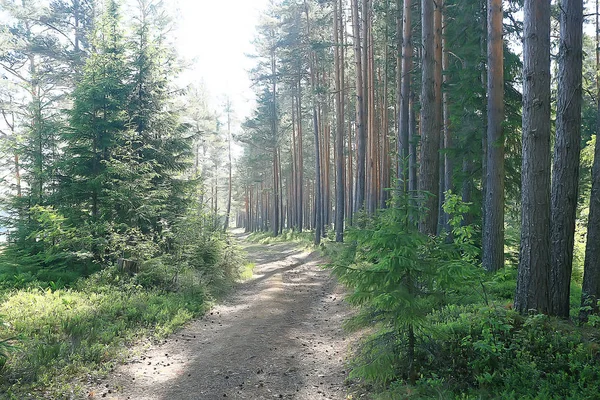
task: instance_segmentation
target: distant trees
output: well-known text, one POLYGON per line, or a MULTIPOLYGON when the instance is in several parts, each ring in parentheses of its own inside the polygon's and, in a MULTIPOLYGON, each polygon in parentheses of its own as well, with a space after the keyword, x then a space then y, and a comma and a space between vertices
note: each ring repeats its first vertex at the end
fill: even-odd
MULTIPOLYGON (((446 226, 445 216, 438 218, 445 190, 464 191, 466 200, 480 202, 478 171, 483 162, 478 146, 484 126, 482 97, 486 92, 481 85, 481 64, 466 62, 480 58, 483 11, 474 4, 425 2, 425 14, 411 2, 377 2, 353 0, 316 4, 309 0, 299 3, 287 2, 273 3, 266 13, 270 26, 276 26, 277 66, 275 73, 267 71, 268 50, 264 45, 265 27, 260 27, 257 42, 258 68, 254 74, 257 83, 274 76, 277 81, 279 132, 277 141, 280 151, 280 220, 282 225, 292 229, 317 228, 318 219, 326 230, 334 220, 338 238, 343 225, 354 223, 356 211, 372 216, 380 207, 387 207, 391 187, 397 187, 414 198, 422 196, 424 200, 421 227, 430 234, 436 234, 446 226), (415 50, 412 46, 413 31, 426 36, 432 54, 415 50), (316 141, 310 148, 303 138, 307 125, 318 131, 316 141), (425 20, 425 30, 413 27, 414 13, 420 13, 425 20), (392 56, 394 48, 399 50, 397 57, 392 56), (432 32, 426 33, 430 22, 432 32)), ((246 202, 264 197, 270 203, 267 227, 275 223, 273 211, 276 183, 271 174, 257 180, 266 171, 258 169, 251 180, 246 182, 246 202)), ((259 119, 267 121, 264 117, 249 119, 243 141, 254 135, 252 155, 241 159, 251 169, 263 164, 250 164, 260 140, 256 127, 259 119)), ((496 75, 501 77, 508 69, 510 78, 514 78, 515 64, 513 60, 505 67, 498 65, 496 75)), ((249 222, 249 214, 262 208, 248 203, 243 212, 249 222)), ((469 218, 482 218, 477 206, 473 205, 469 218)), ((514 122, 504 134, 516 135, 518 131, 514 122)), ((258 98, 264 98, 265 90, 257 84, 258 98)), ((516 107, 519 97, 513 96, 507 100, 516 107)), ((508 170, 513 178, 519 171, 518 167, 508 170)), ((497 116, 499 130, 505 117, 497 116)), ((494 46, 503 48, 500 36, 494 46)))

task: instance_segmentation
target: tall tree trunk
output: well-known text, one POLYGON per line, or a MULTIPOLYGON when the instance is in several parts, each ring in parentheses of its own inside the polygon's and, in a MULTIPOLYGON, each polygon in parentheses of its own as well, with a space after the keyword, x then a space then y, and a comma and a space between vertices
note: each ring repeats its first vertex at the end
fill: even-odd
POLYGON ((347 176, 347 194, 346 198, 348 203, 346 217, 347 215, 347 224, 351 226, 353 221, 353 213, 354 209, 353 204, 354 197, 353 188, 354 181, 353 170, 353 145, 351 124, 349 120, 347 130, 348 128, 348 135, 347 146, 348 150, 347 171, 346 178, 347 176))
POLYGON ((361 48, 360 23, 359 22, 360 18, 358 10, 358 0, 352 0, 353 35, 354 37, 354 48, 356 68, 356 105, 357 113, 356 122, 357 152, 356 159, 356 185, 354 206, 356 211, 360 210, 364 207, 365 197, 365 190, 366 176, 365 172, 366 162, 366 138, 365 109, 363 77, 363 69, 367 67, 363 63, 363 58, 361 48))
MULTIPOLYGON (((398 154, 399 158, 397 167, 398 173, 399 185, 402 193, 408 189, 408 178, 409 132, 410 128, 409 121, 410 117, 409 110, 411 86, 412 52, 413 54, 412 43, 411 8, 412 0, 403 0, 403 7, 402 38, 401 64, 399 56, 397 64, 399 74, 397 79, 400 81, 400 92, 398 96, 399 111, 398 126, 398 154)), ((400 35, 400 23, 398 20, 398 38, 400 35)), ((398 10, 400 7, 400 0, 398 0, 397 4, 398 10)))
MULTIPOLYGON (((445 200, 445 193, 453 189, 453 170, 454 166, 453 161, 454 156, 451 152, 453 148, 452 134, 450 124, 451 123, 449 110, 448 89, 446 87, 442 94, 443 134, 443 146, 445 150, 444 156, 443 169, 444 173, 443 182, 444 184, 442 196, 442 205, 445 200)), ((447 71, 449 67, 449 51, 447 47, 446 28, 448 21, 446 15, 446 11, 442 15, 442 67, 443 71, 447 71)), ((442 224, 444 229, 450 233, 451 229, 449 225, 449 215, 444 211, 442 224)), ((448 78, 447 74, 443 74, 443 84, 446 84, 448 78)))
POLYGON ((228 192, 227 205, 224 226, 224 231, 228 230, 231 210, 232 194, 232 154, 231 147, 232 143, 231 130, 231 103, 228 98, 226 107, 227 117, 227 124, 228 146, 228 192))
POLYGON ((568 319, 570 308, 569 304, 575 228, 578 194, 580 151, 581 132, 582 68, 583 51, 582 46, 583 24, 583 0, 562 0, 560 15, 560 38, 556 132, 552 178, 551 203, 551 277, 550 283, 551 303, 550 313, 568 319))
POLYGON ((437 224, 436 222, 436 232, 439 233, 442 220, 442 212, 444 180, 445 175, 444 168, 444 163, 440 151, 443 147, 444 136, 442 136, 443 128, 442 82, 442 67, 443 59, 442 36, 442 17, 444 4, 444 0, 435 0, 434 17, 434 42, 435 74, 435 103, 434 101, 436 123, 438 131, 438 161, 439 173, 437 182, 436 203, 438 208, 436 211, 437 224))
POLYGON ((373 131, 371 125, 371 107, 372 103, 371 94, 371 64, 369 40, 370 33, 369 29, 370 15, 370 0, 362 0, 362 11, 360 15, 362 24, 362 35, 361 39, 362 43, 362 63, 363 99, 364 125, 365 181, 364 207, 367 212, 371 211, 369 202, 371 193, 371 169, 370 148, 373 131))
POLYGON ((600 1, 596 0, 596 108, 596 137, 594 159, 592 169, 592 186, 590 198, 586 247, 582 293, 580 319, 583 321, 587 321, 589 313, 598 313, 598 299, 600 299, 600 183, 600 75, 600 1))
POLYGON ((292 145, 291 160, 290 183, 290 187, 288 191, 289 207, 290 212, 289 221, 289 228, 296 229, 298 226, 297 212, 298 208, 297 203, 299 198, 298 195, 298 187, 297 183, 298 175, 298 162, 296 138, 297 137, 296 132, 296 112, 295 95, 292 94, 291 99, 291 112, 292 122, 291 141, 292 145))
POLYGON ((504 264, 504 138, 502 128, 504 117, 504 96, 502 20, 503 19, 502 0, 488 0, 487 13, 488 24, 487 59, 487 100, 487 163, 485 209, 482 245, 482 261, 484 269, 490 272, 500 269, 504 264))
MULTIPOLYGON (((321 240, 323 219, 323 212, 322 207, 323 203, 322 199, 321 164, 319 122, 317 107, 316 88, 316 75, 315 71, 316 67, 316 56, 313 50, 309 50, 309 71, 310 77, 312 106, 313 122, 314 135, 315 155, 315 174, 314 223, 315 229, 314 244, 319 245, 321 240)), ((304 0, 304 4, 307 24, 307 35, 310 39, 311 33, 311 29, 309 11, 307 0, 304 0)))
POLYGON ((438 104, 436 80, 435 31, 435 0, 422 0, 422 44, 423 48, 422 65, 421 123, 421 155, 419 167, 419 191, 426 196, 424 203, 426 211, 419 224, 420 231, 427 234, 435 235, 437 231, 438 215, 438 202, 436 196, 439 186, 439 155, 440 133, 439 118, 437 108, 438 104))
POLYGON ((409 104, 409 134, 408 141, 409 145, 408 162, 408 189, 410 193, 416 193, 418 186, 418 176, 417 155, 418 133, 416 112, 414 107, 416 94, 411 89, 408 102, 409 104))
MULTIPOLYGON (((488 146, 487 123, 487 102, 483 102, 482 106, 483 124, 481 146, 482 153, 481 162, 481 189, 482 193, 481 214, 483 216, 487 214, 486 208, 487 188, 487 152, 488 146)), ((480 48, 481 60, 486 60, 487 54, 487 34, 486 36, 487 28, 487 0, 480 0, 480 10, 482 17, 482 31, 480 39, 480 48)), ((482 90, 485 94, 487 90, 487 65, 482 61, 481 74, 481 78, 480 78, 482 90)), ((486 217, 482 217, 481 224, 482 233, 486 230, 485 223, 485 218, 486 217)))
POLYGON ((297 215, 298 231, 302 233, 304 218, 304 180, 303 145, 302 104, 302 78, 299 76, 298 83, 297 116, 298 125, 297 128, 298 152, 297 156, 298 158, 298 175, 297 182, 298 204, 297 215))
POLYGON ((334 25, 335 63, 336 121, 335 151, 336 175, 336 191, 335 222, 335 230, 336 242, 343 242, 344 217, 345 203, 344 195, 345 191, 344 176, 344 129, 345 123, 344 118, 343 67, 344 63, 343 56, 343 31, 344 27, 342 13, 342 0, 336 0, 334 6, 334 25))
POLYGON ((523 140, 521 243, 516 292, 514 306, 520 313, 526 313, 532 310, 543 313, 549 312, 549 296, 548 289, 550 270, 550 125, 550 0, 525 0, 524 12, 523 67, 523 140))
POLYGON ((271 48, 271 68, 272 90, 271 115, 271 131, 274 149, 273 150, 273 224, 272 228, 274 237, 279 234, 280 203, 279 205, 279 182, 278 159, 278 134, 277 105, 276 100, 277 92, 276 64, 275 53, 275 49, 271 48))

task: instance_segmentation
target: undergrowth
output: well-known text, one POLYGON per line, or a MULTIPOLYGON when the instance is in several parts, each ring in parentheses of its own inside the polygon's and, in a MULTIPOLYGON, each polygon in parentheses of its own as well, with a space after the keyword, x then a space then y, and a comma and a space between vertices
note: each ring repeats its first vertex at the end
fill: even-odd
MULTIPOLYGON (((595 327, 600 319, 594 318, 582 326, 542 315, 522 316, 511 309, 516 283, 516 269, 510 266, 494 274, 484 274, 478 260, 479 250, 474 241, 476 227, 462 224, 461 216, 466 205, 453 195, 448 194, 445 209, 451 216, 452 235, 433 237, 420 234, 415 226, 417 211, 408 200, 397 207, 383 210, 358 229, 348 229, 345 244, 329 244, 326 249, 333 271, 349 289, 348 301, 358 307, 358 313, 346 324, 349 329, 371 328, 351 366, 350 378, 374 399, 437 398, 485 399, 490 398, 515 399, 578 399, 597 398, 600 388, 600 333, 595 327)), ((575 290, 573 294, 575 308, 578 294, 575 290)))
POLYGON ((5 276, 4 287, 19 286, 14 289, 4 289, 0 295, 0 313, 3 323, 0 327, 0 339, 15 339, 5 344, 12 346, 8 352, 0 341, 0 397, 11 399, 34 398, 71 398, 74 394, 79 395, 88 381, 105 375, 121 359, 127 355, 127 346, 147 340, 155 340, 166 337, 206 310, 212 299, 226 291, 236 279, 251 272, 251 266, 245 266, 239 250, 231 243, 229 238, 220 234, 206 234, 201 237, 188 236, 175 247, 176 251, 143 261, 137 274, 130 274, 118 270, 117 266, 109 266, 87 277, 80 278, 66 285, 40 279, 40 273, 20 280, 19 275, 5 276))
POLYGON ((301 244, 308 248, 314 244, 314 231, 304 231, 300 232, 286 228, 286 230, 274 237, 272 232, 255 232, 251 233, 248 239, 253 242, 262 244, 266 244, 286 242, 293 242, 301 244))

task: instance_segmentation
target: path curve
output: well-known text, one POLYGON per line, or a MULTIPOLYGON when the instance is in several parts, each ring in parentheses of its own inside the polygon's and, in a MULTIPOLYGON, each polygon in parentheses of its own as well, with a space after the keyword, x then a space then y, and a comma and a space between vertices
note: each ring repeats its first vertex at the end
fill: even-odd
MULTIPOLYGON (((323 260, 315 253, 301 251, 294 243, 282 243, 267 245, 247 243, 242 240, 241 244, 246 251, 248 260, 256 263, 253 279, 242 284, 230 298, 164 341, 118 367, 105 386, 93 394, 95 398, 145 400, 209 400, 226 398, 259 400, 279 398, 301 400, 329 399, 334 400, 345 399, 345 362, 348 355, 350 338, 340 327, 351 311, 343 301, 343 290, 330 275, 329 271, 322 269, 323 260)), ((244 238, 237 232, 236 237, 244 238)))

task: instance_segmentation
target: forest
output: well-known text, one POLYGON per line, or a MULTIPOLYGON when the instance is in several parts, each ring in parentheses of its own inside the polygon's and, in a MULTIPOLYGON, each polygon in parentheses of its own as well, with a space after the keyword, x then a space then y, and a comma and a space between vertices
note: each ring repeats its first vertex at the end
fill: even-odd
POLYGON ((113 373, 125 348, 144 340, 163 340, 205 314, 221 296, 226 296, 253 269, 232 232, 234 227, 262 243, 302 242, 327 260, 327 271, 343 284, 355 314, 344 322, 344 328, 361 336, 344 378, 355 395, 378 399, 425 398, 597 398, 600 385, 600 144, 596 139, 600 126, 600 3, 596 0, 269 0, 255 29, 249 74, 255 96, 252 113, 239 123, 230 98, 215 108, 203 84, 182 85, 178 77, 188 67, 176 50, 172 33, 177 19, 160 0, 0 0, 0 223, 3 239, 0 254, 0 398, 72 398, 86 391, 85 382, 113 373))

